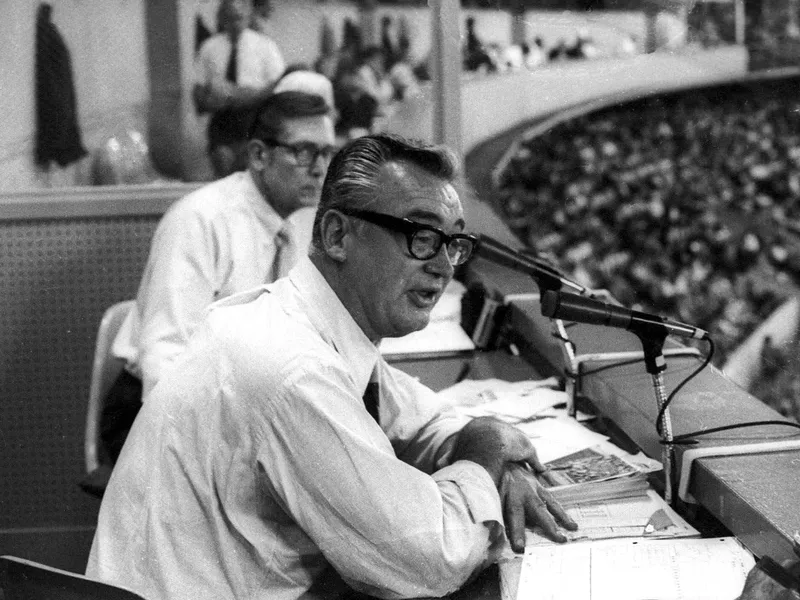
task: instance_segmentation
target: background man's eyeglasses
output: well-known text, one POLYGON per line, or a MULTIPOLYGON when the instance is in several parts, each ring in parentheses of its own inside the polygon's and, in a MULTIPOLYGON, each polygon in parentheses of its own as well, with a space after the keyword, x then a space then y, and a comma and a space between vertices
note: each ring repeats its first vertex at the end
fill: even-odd
POLYGON ((273 139, 262 139, 263 144, 273 147, 279 147, 284 149, 291 155, 298 166, 309 166, 315 163, 318 157, 321 157, 326 163, 330 161, 338 149, 337 147, 332 145, 318 146, 312 143, 286 144, 273 139))
POLYGON ((437 255, 443 245, 445 245, 449 261, 454 266, 464 264, 470 257, 477 244, 477 238, 471 235, 458 233, 450 235, 438 228, 430 225, 418 223, 407 219, 365 210, 340 210, 342 213, 377 225, 386 229, 404 234, 406 238, 409 252, 411 256, 419 260, 428 260, 437 255))

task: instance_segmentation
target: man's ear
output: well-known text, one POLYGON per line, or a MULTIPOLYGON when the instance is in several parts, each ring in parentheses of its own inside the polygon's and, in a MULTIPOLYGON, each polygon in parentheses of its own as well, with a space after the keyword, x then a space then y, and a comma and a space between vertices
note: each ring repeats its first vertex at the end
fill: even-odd
POLYGON ((320 230, 323 247, 326 255, 337 262, 344 262, 347 257, 347 252, 348 246, 347 239, 352 232, 352 225, 345 215, 336 210, 332 209, 327 211, 322 217, 320 224, 320 230))
POLYGON ((252 139, 249 140, 247 145, 248 159, 249 164, 254 166, 256 169, 260 170, 264 169, 267 165, 270 157, 269 156, 267 146, 260 140, 252 139))

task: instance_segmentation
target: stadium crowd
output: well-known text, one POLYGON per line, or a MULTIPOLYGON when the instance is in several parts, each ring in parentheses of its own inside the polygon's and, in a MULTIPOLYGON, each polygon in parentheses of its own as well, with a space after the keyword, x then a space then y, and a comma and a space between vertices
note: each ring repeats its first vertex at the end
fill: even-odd
MULTIPOLYGON (((548 256, 589 287, 608 289, 622 304, 666 315, 708 330, 716 343, 715 363, 720 365, 772 311, 796 292, 800 273, 800 237, 796 226, 800 212, 800 102, 797 95, 799 79, 792 78, 660 96, 606 109, 562 123, 540 135, 522 140, 500 178, 498 192, 503 213, 519 236, 544 256, 548 256)), ((762 376, 752 389, 784 414, 800 418, 800 406, 785 398, 785 391, 800 388, 800 377, 791 348, 770 348, 762 376)))

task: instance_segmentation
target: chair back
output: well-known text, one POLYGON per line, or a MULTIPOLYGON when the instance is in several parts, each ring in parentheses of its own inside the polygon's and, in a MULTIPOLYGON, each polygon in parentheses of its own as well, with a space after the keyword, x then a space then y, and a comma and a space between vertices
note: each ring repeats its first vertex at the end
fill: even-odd
POLYGON ((142 596, 128 589, 89 578, 85 576, 21 558, 6 555, 0 557, 0 587, 4 600, 145 600, 142 596))
POLYGON ((102 318, 98 329, 91 375, 84 443, 86 473, 90 474, 100 466, 99 455, 99 428, 104 399, 114 382, 124 367, 124 362, 111 354, 111 348, 115 338, 125 319, 135 304, 132 299, 114 304, 106 310, 102 318))

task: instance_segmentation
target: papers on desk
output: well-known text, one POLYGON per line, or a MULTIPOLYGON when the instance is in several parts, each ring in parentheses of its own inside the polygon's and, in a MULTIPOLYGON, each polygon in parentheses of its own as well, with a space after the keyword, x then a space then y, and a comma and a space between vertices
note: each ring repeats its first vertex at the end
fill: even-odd
POLYGON ((481 381, 465 381, 440 392, 440 397, 457 411, 473 417, 492 416, 513 424, 531 438, 540 460, 561 476, 560 484, 549 489, 579 526, 576 532, 563 531, 571 541, 565 544, 555 544, 536 529, 527 531, 526 547, 516 600, 650 600, 732 600, 741 591, 746 574, 755 562, 734 538, 696 539, 700 534, 667 504, 649 485, 646 474, 661 469, 660 463, 641 454, 629 454, 556 407, 566 401, 565 393, 553 389, 555 381, 549 380, 511 383, 493 379, 481 381))
MULTIPOLYGON (((577 504, 566 508, 567 513, 578 523, 578 531, 563 531, 571 541, 576 542, 617 538, 638 538, 647 539, 699 537, 699 532, 675 512, 654 490, 645 488, 638 495, 599 502, 577 504)), ((526 530, 526 547, 549 545, 559 545, 545 537, 540 528, 526 530)))
POLYGON ((531 440, 541 461, 546 463, 587 448, 609 443, 607 437, 589 429, 568 416, 557 416, 557 417, 521 423, 517 425, 531 440))
POLYGON ((734 600, 741 592, 747 572, 753 567, 754 560, 735 538, 642 540, 628 539, 527 547, 524 555, 516 598, 520 600, 651 600, 734 600))
POLYGON ((551 495, 565 508, 577 505, 611 501, 619 499, 645 495, 651 485, 644 474, 638 473, 636 474, 589 484, 579 484, 550 488, 551 495))
POLYGON ((644 495, 650 487, 645 474, 660 470, 661 464, 642 455, 631 455, 607 442, 592 448, 587 448, 544 464, 549 470, 547 475, 551 493, 564 507, 595 502, 599 502, 644 495))
POLYGON ((638 473, 639 469, 635 466, 616 454, 602 452, 599 448, 586 448, 569 455, 550 461, 545 465, 550 471, 553 485, 565 486, 594 483, 627 476, 638 473))
POLYGON ((437 393, 442 403, 452 406, 456 412, 472 417, 491 416, 515 425, 531 439, 541 461, 545 463, 594 447, 605 453, 620 456, 637 467, 641 471, 650 472, 661 468, 661 464, 640 454, 634 456, 626 453, 610 442, 607 437, 588 429, 582 423, 594 417, 579 413, 578 418, 568 417, 564 408, 555 408, 566 405, 566 393, 556 389, 558 382, 555 377, 545 379, 510 382, 497 379, 473 380, 464 380, 437 393))
POLYGON ((475 380, 464 380, 437 393, 440 399, 455 407, 457 411, 472 417, 485 416, 492 416, 509 423, 515 424, 530 419, 559 404, 565 404, 566 396, 564 392, 553 389, 558 383, 554 377, 542 380, 527 380, 516 382, 509 382, 497 379, 475 380))

